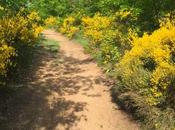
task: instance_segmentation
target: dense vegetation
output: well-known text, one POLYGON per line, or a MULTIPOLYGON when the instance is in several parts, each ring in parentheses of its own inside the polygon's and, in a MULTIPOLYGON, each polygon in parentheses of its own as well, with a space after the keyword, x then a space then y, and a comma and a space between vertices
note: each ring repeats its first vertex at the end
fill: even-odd
POLYGON ((40 35, 41 30, 42 32, 42 27, 40 26, 40 22, 41 20, 37 12, 33 11, 29 11, 27 8, 25 9, 26 6, 23 1, 16 2, 12 1, 1 1, 0 4, 0 9, 1 13, 0 18, 0 66, 0 86, 4 86, 6 82, 10 75, 12 75, 17 72, 18 68, 19 67, 23 67, 21 66, 24 61, 25 63, 28 58, 27 58, 30 53, 30 50, 38 40, 40 35))
POLYGON ((20 50, 35 43, 39 35, 41 28, 38 23, 44 23, 39 19, 38 13, 44 20, 48 27, 53 27, 58 31, 64 34, 71 39, 74 38, 80 38, 85 39, 89 42, 85 47, 88 52, 94 57, 109 75, 113 77, 116 82, 116 86, 113 87, 112 92, 115 100, 120 103, 123 108, 133 113, 136 118, 143 122, 145 130, 146 129, 168 130, 166 129, 174 130, 175 126, 175 96, 174 98, 175 90, 175 21, 174 17, 175 9, 175 2, 172 0, 117 0, 53 0, 49 1, 45 0, 31 1, 21 1, 19 3, 15 2, 0 2, 1 17, 0 22, 0 52, 0 76, 2 77, 6 76, 9 66, 15 65, 14 57, 21 54, 20 50), (29 12, 32 10, 37 10, 38 14, 35 12, 29 12), (2 13, 8 10, 9 14, 2 13), (28 7, 25 11, 22 7, 28 7), (10 11, 15 9, 15 11, 10 11))

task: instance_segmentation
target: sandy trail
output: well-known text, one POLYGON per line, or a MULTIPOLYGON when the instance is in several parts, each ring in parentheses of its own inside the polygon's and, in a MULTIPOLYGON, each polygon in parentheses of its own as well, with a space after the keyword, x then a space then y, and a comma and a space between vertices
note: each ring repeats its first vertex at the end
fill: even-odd
MULTIPOLYGON (((81 116, 80 121, 76 122, 74 126, 70 129, 73 130, 138 130, 138 126, 133 122, 129 118, 127 115, 120 110, 118 110, 118 108, 115 104, 111 102, 110 91, 110 85, 109 81, 105 81, 105 77, 101 70, 97 65, 96 63, 91 60, 90 56, 84 53, 82 46, 76 44, 72 41, 70 41, 66 38, 61 35, 56 33, 52 31, 45 31, 44 33, 48 38, 56 40, 60 42, 61 50, 64 54, 65 57, 68 57, 75 60, 76 65, 74 65, 70 66, 74 69, 79 69, 79 71, 65 74, 65 76, 72 78, 75 77, 80 77, 79 82, 77 82, 77 85, 81 86, 77 92, 78 93, 72 94, 68 94, 64 96, 66 100, 71 100, 75 102, 80 102, 85 105, 82 111, 77 112, 77 115, 81 116)), ((70 68, 66 68, 64 69, 68 69, 70 68)))
POLYGON ((41 51, 36 55, 37 59, 34 63, 34 66, 30 73, 27 77, 28 82, 25 84, 27 88, 23 90, 16 96, 12 100, 9 105, 13 112, 9 112, 8 123, 4 123, 3 130, 72 130, 139 130, 138 124, 133 121, 128 115, 118 108, 116 104, 112 103, 110 93, 111 83, 105 76, 97 65, 91 58, 89 55, 84 53, 82 46, 71 41, 66 38, 58 33, 50 30, 45 30, 44 34, 47 38, 52 39, 59 41, 60 45, 60 53, 57 57, 44 51, 41 51))

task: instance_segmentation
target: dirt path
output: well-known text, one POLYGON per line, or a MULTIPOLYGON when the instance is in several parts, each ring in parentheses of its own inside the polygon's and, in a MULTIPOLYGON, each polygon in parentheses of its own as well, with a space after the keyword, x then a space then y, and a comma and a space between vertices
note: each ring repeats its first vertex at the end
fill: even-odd
MULTIPOLYGON (((79 88, 78 88, 77 92, 73 94, 68 94, 64 95, 65 99, 67 100, 71 100, 74 102, 82 102, 80 103, 85 105, 84 106, 81 110, 76 113, 80 118, 81 116, 80 121, 76 122, 72 128, 70 129, 73 130, 136 130, 138 129, 137 125, 132 122, 128 117, 128 116, 121 111, 120 111, 116 105, 111 102, 110 92, 109 91, 110 87, 108 81, 105 81, 105 78, 97 64, 92 61, 89 55, 83 53, 83 49, 81 46, 70 41, 61 35, 56 33, 52 31, 44 31, 45 35, 50 39, 54 39, 60 42, 61 49, 62 53, 63 51, 64 57, 67 57, 69 61, 64 61, 65 63, 70 62, 71 59, 73 63, 74 64, 68 64, 71 66, 66 66, 66 70, 70 69, 70 72, 63 75, 67 77, 68 78, 72 78, 74 83, 75 81, 76 83, 75 85, 81 87, 79 88), (76 70, 78 71, 71 71, 71 69, 76 70)), ((69 87, 76 87, 73 85, 69 87)))
POLYGON ((4 123, 3 130, 72 130, 139 130, 138 125, 130 119, 130 117, 119 109, 118 109, 117 105, 111 102, 110 91, 110 83, 105 77, 102 73, 101 69, 97 65, 90 57, 89 55, 83 53, 83 48, 78 44, 76 44, 59 34, 49 30, 43 32, 47 38, 52 39, 59 41, 61 49, 60 55, 56 56, 44 51, 41 51, 36 55, 37 59, 34 63, 34 67, 31 71, 32 73, 27 77, 28 82, 25 84, 27 89, 22 90, 18 95, 14 97, 9 105, 13 112, 9 112, 8 123, 4 123))

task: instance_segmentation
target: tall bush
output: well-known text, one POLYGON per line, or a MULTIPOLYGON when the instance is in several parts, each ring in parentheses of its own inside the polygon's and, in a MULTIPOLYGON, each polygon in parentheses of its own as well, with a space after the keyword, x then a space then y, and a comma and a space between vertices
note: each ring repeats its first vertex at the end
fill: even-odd
POLYGON ((25 50, 27 46, 30 47, 34 45, 38 39, 39 36, 42 30, 42 28, 39 24, 40 18, 36 12, 32 12, 28 14, 28 13, 23 10, 25 9, 21 9, 18 13, 14 15, 15 14, 10 13, 7 15, 3 16, 0 20, 0 52, 1 50, 0 57, 0 76, 1 78, 5 76, 6 76, 7 73, 10 66, 12 67, 13 66, 16 64, 15 58, 13 57, 21 57, 27 50, 25 50))

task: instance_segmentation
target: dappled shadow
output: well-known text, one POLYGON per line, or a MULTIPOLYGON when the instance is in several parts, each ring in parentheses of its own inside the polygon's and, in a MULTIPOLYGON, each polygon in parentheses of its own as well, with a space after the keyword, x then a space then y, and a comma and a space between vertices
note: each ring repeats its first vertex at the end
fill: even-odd
MULTIPOLYGON (((61 55, 53 54, 42 49, 36 51, 33 60, 31 68, 23 74, 23 78, 19 79, 18 83, 13 86, 18 86, 12 94, 7 97, 6 101, 6 105, 5 109, 0 116, 4 118, 0 123, 0 129, 5 130, 63 130, 71 130, 71 127, 79 121, 83 115, 77 115, 77 113, 84 110, 87 104, 83 102, 75 102, 71 100, 67 100, 63 97, 66 95, 71 95, 76 94, 80 90, 83 85, 87 87, 84 91, 86 91, 90 88, 93 87, 94 81, 91 77, 75 75, 84 71, 76 65, 83 64, 87 64, 88 62, 92 62, 92 59, 79 60, 72 57, 68 57, 64 56, 64 51, 61 55)), ((98 95, 86 95, 89 96, 100 96, 98 95)))
POLYGON ((77 116, 75 112, 81 111, 83 110, 86 104, 81 102, 75 102, 68 100, 63 99, 65 98, 57 98, 52 100, 52 104, 49 104, 47 98, 45 97, 51 93, 45 89, 41 90, 29 89, 31 90, 21 90, 19 94, 19 91, 17 96, 16 94, 15 97, 9 101, 7 113, 9 114, 7 115, 6 116, 6 120, 1 127, 4 130, 12 130, 10 129, 17 130, 38 130, 43 129, 50 130, 54 130, 57 128, 63 127, 68 130, 70 129, 70 127, 76 123, 76 121, 80 120, 81 116, 77 116))

